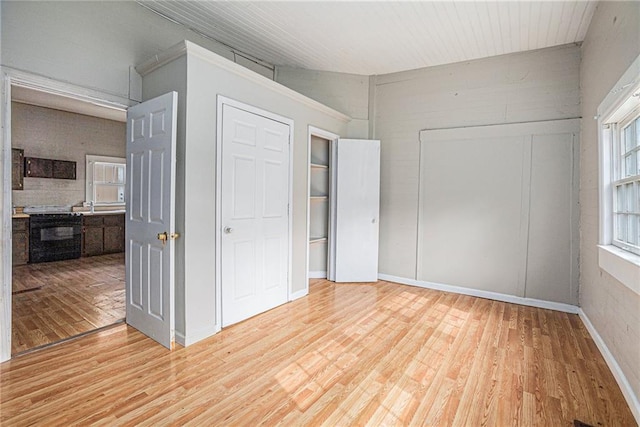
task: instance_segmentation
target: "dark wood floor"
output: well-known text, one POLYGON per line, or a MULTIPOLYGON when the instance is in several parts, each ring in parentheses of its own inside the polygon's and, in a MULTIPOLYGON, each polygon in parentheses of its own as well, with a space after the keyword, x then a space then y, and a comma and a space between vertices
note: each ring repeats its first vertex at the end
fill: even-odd
POLYGON ((593 426, 630 426, 637 425, 609 369, 583 324, 576 315, 383 282, 371 284, 337 284, 318 279, 311 284, 310 295, 227 328, 216 335, 191 346, 170 351, 123 324, 56 346, 20 356, 0 365, 0 425, 177 425, 246 426, 267 425, 304 426, 394 425, 475 426, 573 426, 575 418, 593 426))
POLYGON ((113 254, 63 261, 23 265, 13 267, 12 294, 12 354, 18 353, 72 337, 118 322, 125 317, 124 294, 124 254, 113 254))

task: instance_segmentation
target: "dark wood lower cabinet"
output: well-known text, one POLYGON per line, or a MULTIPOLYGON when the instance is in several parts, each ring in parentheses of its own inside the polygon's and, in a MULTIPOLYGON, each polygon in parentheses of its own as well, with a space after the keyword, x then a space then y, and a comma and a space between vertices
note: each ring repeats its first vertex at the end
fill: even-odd
POLYGON ((82 252, 83 256, 92 256, 104 254, 103 253, 104 228, 102 226, 98 227, 94 226, 85 226, 83 230, 83 250, 82 252))
POLYGON ((13 218, 12 223, 12 265, 23 265, 29 263, 29 218, 13 218))
POLYGON ((105 226, 104 231, 104 253, 112 253, 123 252, 125 248, 124 226, 105 226))
POLYGON ((125 247, 124 220, 124 214, 111 214, 109 215, 98 215, 84 216, 83 221, 83 243, 82 256, 93 256, 111 253, 123 252, 125 247))

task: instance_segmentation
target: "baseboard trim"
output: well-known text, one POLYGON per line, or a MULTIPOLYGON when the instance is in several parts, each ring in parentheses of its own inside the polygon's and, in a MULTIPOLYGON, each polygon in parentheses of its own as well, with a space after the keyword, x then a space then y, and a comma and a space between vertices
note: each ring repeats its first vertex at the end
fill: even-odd
POLYGON ((175 338, 177 343, 185 347, 193 344, 209 337, 215 334, 220 331, 220 328, 216 325, 210 327, 204 328, 197 331, 188 335, 183 334, 177 331, 175 333, 175 338))
POLYGON ((299 291, 295 292, 290 295, 290 297, 289 301, 292 301, 303 297, 307 295, 308 295, 308 288, 306 288, 299 291))
POLYGON ((327 277, 327 271, 309 271, 309 276, 308 274, 309 279, 326 279, 327 277))
POLYGON ((633 414, 636 421, 640 425, 640 403, 624 373, 606 344, 595 328, 586 314, 581 308, 579 308, 578 315, 585 325, 593 340, 603 356, 622 392, 633 414))
POLYGON ((383 274, 378 274, 379 279, 392 282, 425 288, 466 295, 523 305, 575 314, 578 314, 579 307, 568 304, 522 297, 488 291, 474 289, 457 286, 436 283, 405 278, 383 274))

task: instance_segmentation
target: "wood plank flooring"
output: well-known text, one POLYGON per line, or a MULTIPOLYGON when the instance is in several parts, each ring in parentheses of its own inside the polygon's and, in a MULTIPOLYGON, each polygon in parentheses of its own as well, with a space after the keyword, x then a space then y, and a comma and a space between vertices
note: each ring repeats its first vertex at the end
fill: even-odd
POLYGON ((384 282, 372 284, 337 284, 318 279, 310 285, 310 295, 233 326, 202 342, 170 352, 124 324, 62 344, 18 357, 0 365, 0 422, 4 425, 214 425, 218 426, 257 425, 454 425, 458 426, 505 425, 573 426, 574 418, 594 426, 631 426, 636 424, 612 375, 578 316, 384 282))
POLYGON ((124 253, 62 261, 14 266, 12 284, 12 355, 34 348, 45 345, 94 330, 120 321, 125 317, 124 294, 124 253))

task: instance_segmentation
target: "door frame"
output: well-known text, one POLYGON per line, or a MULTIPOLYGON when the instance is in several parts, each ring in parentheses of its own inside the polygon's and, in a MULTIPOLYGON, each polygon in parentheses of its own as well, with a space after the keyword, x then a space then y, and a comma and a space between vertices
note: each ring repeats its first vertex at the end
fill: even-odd
POLYGON ((309 125, 308 128, 307 154, 307 192, 306 196, 307 204, 306 227, 307 234, 306 239, 305 284, 305 294, 309 293, 309 269, 310 247, 309 243, 310 239, 310 232, 311 220, 310 216, 311 204, 311 146, 311 142, 312 136, 320 137, 329 141, 329 165, 330 185, 328 195, 329 198, 328 203, 328 216, 329 226, 327 238, 327 279, 329 276, 329 261, 331 252, 331 226, 334 222, 332 215, 333 211, 331 207, 333 196, 333 187, 332 183, 336 181, 332 175, 334 173, 333 156, 332 150, 340 136, 334 133, 309 125))
POLYGON ((288 234, 287 239, 288 243, 287 278, 287 301, 293 300, 292 282, 293 234, 293 176, 294 120, 218 94, 217 99, 216 122, 216 172, 215 195, 215 281, 216 333, 222 329, 222 273, 221 269, 222 259, 222 160, 222 140, 223 106, 226 105, 282 123, 289 126, 289 153, 288 188, 288 234))
POLYGON ((12 86, 19 86, 58 96, 70 98, 102 107, 125 111, 131 105, 137 103, 125 98, 107 94, 99 91, 63 82, 7 67, 0 67, 2 97, 0 107, 0 121, 3 131, 0 135, 0 143, 3 155, 2 168, 3 185, 2 190, 2 228, 3 232, 2 255, 2 289, 0 289, 0 363, 11 359, 12 301, 12 200, 11 179, 11 150, 12 146, 11 129, 11 116, 12 86))

